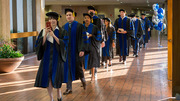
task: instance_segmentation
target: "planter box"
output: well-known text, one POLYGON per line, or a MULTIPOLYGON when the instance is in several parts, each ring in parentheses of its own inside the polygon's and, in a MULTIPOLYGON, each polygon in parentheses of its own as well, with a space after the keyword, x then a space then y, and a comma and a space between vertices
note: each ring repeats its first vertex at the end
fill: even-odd
POLYGON ((0 58, 0 73, 6 73, 14 71, 21 63, 23 61, 24 57, 23 55, 22 57, 18 58, 0 58))

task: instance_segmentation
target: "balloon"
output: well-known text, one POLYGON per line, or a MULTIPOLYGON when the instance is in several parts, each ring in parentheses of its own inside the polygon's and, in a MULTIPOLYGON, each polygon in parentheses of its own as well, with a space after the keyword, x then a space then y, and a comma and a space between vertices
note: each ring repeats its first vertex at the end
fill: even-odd
POLYGON ((158 11, 159 7, 159 6, 158 2, 157 4, 153 4, 153 9, 154 11, 158 11))
POLYGON ((161 13, 159 14, 158 15, 158 19, 163 19, 164 17, 165 16, 161 13))
POLYGON ((152 22, 156 24, 157 26, 160 21, 158 18, 158 16, 153 15, 152 20, 152 22))
POLYGON ((159 8, 157 12, 160 14, 164 12, 164 9, 163 8, 159 8))
POLYGON ((166 24, 164 22, 163 26, 163 30, 166 29, 166 24))
POLYGON ((164 23, 160 21, 158 24, 158 28, 159 26, 161 28, 163 24, 164 23))
POLYGON ((156 11, 154 11, 154 15, 157 16, 158 14, 158 12, 156 11))
POLYGON ((157 25, 159 21, 158 22, 158 18, 157 20, 155 15, 153 15, 152 20, 152 22, 156 24, 157 25))

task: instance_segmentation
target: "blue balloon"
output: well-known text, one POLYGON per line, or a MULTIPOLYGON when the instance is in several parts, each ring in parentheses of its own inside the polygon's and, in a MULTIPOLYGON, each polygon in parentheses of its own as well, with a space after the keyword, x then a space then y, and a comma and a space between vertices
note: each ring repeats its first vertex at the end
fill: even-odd
POLYGON ((161 13, 159 14, 158 15, 158 19, 163 19, 164 17, 165 16, 161 13))
POLYGON ((158 24, 158 27, 162 28, 163 22, 160 21, 158 24))
POLYGON ((158 11, 159 7, 159 4, 157 3, 155 7, 155 9, 157 9, 158 11))
POLYGON ((159 14, 163 13, 163 9, 161 8, 159 8, 158 11, 159 14))

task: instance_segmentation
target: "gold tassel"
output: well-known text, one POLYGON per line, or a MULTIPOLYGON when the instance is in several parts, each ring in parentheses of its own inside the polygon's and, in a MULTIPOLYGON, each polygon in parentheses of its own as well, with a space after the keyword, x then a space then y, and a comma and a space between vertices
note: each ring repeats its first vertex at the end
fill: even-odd
POLYGON ((60 21, 60 15, 58 18, 58 21, 60 21))
POLYGON ((97 15, 97 11, 95 11, 95 15, 97 15))
POLYGON ((73 17, 75 17, 75 13, 73 11, 73 17))
POLYGON ((93 18, 91 22, 93 23, 93 18))

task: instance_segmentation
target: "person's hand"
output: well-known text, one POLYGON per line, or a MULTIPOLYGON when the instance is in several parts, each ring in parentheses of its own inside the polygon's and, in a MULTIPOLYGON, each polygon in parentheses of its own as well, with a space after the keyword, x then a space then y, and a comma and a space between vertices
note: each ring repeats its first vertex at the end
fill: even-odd
POLYGON ((105 42, 102 42, 101 45, 102 48, 105 47, 105 42))
POLYGON ((127 32, 128 31, 123 31, 122 34, 126 34, 127 32))
POLYGON ((84 56, 84 52, 82 50, 79 54, 80 57, 84 56))
POLYGON ((49 35, 53 37, 54 36, 54 32, 51 30, 50 29, 49 35))
POLYGON ((48 34, 51 30, 51 28, 50 27, 46 27, 45 30, 47 36, 47 32, 48 34))
POLYGON ((118 29, 117 32, 117 33, 121 33, 118 29))
POLYGON ((150 31, 150 28, 148 28, 148 31, 150 31))
POLYGON ((113 42, 112 45, 113 48, 115 48, 115 42, 113 42))
POLYGON ((89 33, 88 38, 93 36, 91 35, 93 34, 90 34, 89 33))

